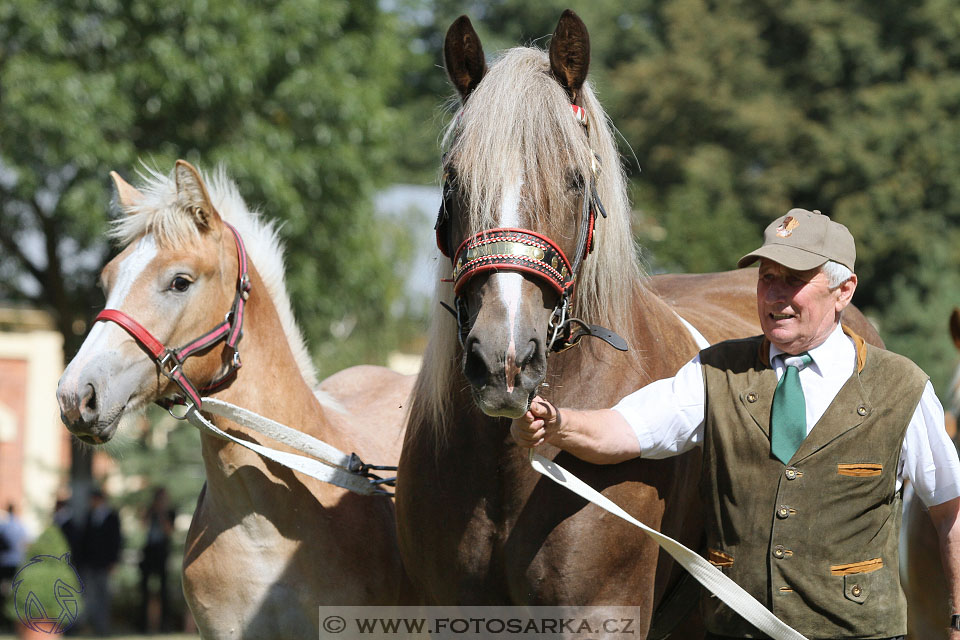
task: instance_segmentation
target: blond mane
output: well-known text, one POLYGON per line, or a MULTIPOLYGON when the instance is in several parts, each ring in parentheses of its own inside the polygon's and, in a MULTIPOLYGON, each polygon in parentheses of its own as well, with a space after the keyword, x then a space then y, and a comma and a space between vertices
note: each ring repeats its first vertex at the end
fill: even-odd
MULTIPOLYGON (((630 209, 624 172, 616 146, 612 125, 588 82, 581 89, 580 99, 589 120, 589 136, 573 116, 568 95, 552 76, 547 52, 534 48, 518 47, 502 52, 447 129, 443 138, 448 160, 454 161, 461 187, 469 204, 466 225, 468 235, 496 226, 502 190, 519 176, 523 176, 533 202, 550 201, 568 188, 569 170, 575 167, 582 176, 590 176, 594 152, 600 159, 601 169, 596 186, 609 218, 597 220, 594 251, 583 263, 576 285, 575 314, 588 322, 605 326, 625 337, 633 334, 633 293, 645 276, 640 267, 632 237, 630 209)), ((435 313, 411 408, 410 427, 432 425, 440 430, 450 422, 453 385, 465 385, 459 370, 455 320, 443 309, 435 313)), ((440 281, 436 295, 440 301, 453 304, 452 284, 440 281)), ((527 222, 534 229, 558 229, 557 220, 534 219, 527 222)), ((450 262, 439 261, 440 277, 449 278, 450 262)), ((570 216, 562 228, 575 237, 570 216)), ((527 207, 535 211, 548 211, 548 207, 527 207)))
MULTIPOLYGON (((227 175, 223 167, 219 166, 212 176, 201 174, 212 203, 222 218, 236 228, 243 239, 250 261, 255 264, 280 318, 284 332, 301 373, 312 389, 317 383, 317 375, 302 334, 297 326, 286 290, 283 249, 275 224, 262 219, 258 212, 249 210, 242 198, 236 185, 227 175)), ((126 246, 144 234, 153 234, 160 246, 171 247, 185 246, 199 240, 199 232, 191 216, 178 204, 176 183, 173 174, 165 175, 150 166, 137 173, 143 183, 138 186, 144 197, 134 205, 121 207, 121 215, 112 221, 110 235, 120 246, 126 246)))

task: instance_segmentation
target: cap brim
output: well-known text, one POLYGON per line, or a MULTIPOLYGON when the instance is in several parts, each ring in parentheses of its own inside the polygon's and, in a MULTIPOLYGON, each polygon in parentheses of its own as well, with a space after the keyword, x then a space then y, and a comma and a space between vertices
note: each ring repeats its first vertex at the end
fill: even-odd
POLYGON ((827 262, 829 258, 801 249, 791 246, 776 244, 767 244, 741 258, 736 265, 740 268, 748 266, 762 258, 766 258, 793 270, 804 271, 818 267, 827 262))

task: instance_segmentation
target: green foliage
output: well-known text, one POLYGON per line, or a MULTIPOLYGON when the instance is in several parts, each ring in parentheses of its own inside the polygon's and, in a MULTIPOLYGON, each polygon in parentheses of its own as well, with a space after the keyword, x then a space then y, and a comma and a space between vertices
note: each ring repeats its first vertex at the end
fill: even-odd
POLYGON ((402 258, 374 220, 369 196, 389 177, 396 110, 390 103, 405 58, 393 16, 381 12, 375 0, 280 0, 251 4, 214 0, 173 4, 152 0, 91 0, 56 6, 34 0, 14 0, 0 7, 0 245, 0 296, 52 309, 66 338, 69 357, 102 299, 95 291, 95 275, 109 253, 103 239, 111 191, 106 173, 113 168, 132 180, 139 159, 166 172, 180 156, 207 170, 222 162, 250 204, 283 222, 293 305, 312 346, 329 345, 325 372, 359 360, 378 360, 392 334, 390 308, 399 291, 396 263, 402 258))
POLYGON ((857 271, 861 281, 854 301, 877 320, 889 346, 910 356, 930 372, 941 391, 948 380, 946 371, 953 358, 945 330, 949 309, 956 305, 960 233, 960 123, 960 47, 954 38, 960 25, 956 6, 936 0, 917 0, 909 3, 826 0, 712 3, 705 0, 668 0, 656 3, 648 17, 658 41, 609 74, 611 115, 640 159, 635 201, 647 227, 666 232, 641 238, 652 250, 656 269, 697 271, 733 268, 736 259, 759 244, 764 225, 793 206, 822 210, 850 227, 858 243, 857 271))

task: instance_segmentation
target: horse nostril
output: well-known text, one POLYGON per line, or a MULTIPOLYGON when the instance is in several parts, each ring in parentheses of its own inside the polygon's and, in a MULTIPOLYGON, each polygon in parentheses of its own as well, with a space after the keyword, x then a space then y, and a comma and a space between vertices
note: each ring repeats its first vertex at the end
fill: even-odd
POLYGON ((95 389, 92 384, 87 384, 83 389, 80 400, 80 412, 82 417, 86 420, 97 416, 97 395, 95 389))
POLYGON ((537 338, 531 338, 527 344, 526 350, 519 354, 517 360, 518 367, 522 370, 524 369, 540 355, 540 340, 537 338))
POLYGON ((481 387, 486 383, 490 374, 490 369, 484 356, 482 346, 479 340, 474 337, 469 337, 465 346, 465 358, 463 368, 464 375, 473 387, 481 387))

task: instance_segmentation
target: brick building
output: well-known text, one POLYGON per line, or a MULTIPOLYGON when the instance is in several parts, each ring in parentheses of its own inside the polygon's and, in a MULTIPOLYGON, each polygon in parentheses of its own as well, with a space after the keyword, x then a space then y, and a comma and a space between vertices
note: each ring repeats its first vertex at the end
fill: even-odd
POLYGON ((67 474, 70 462, 70 437, 60 420, 55 392, 64 364, 62 336, 53 329, 53 323, 46 313, 34 310, 0 307, 0 507, 5 511, 8 504, 14 504, 32 536, 37 534, 49 522, 58 490, 67 485, 67 474))

